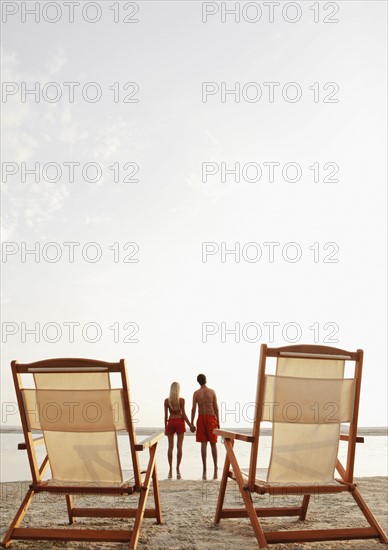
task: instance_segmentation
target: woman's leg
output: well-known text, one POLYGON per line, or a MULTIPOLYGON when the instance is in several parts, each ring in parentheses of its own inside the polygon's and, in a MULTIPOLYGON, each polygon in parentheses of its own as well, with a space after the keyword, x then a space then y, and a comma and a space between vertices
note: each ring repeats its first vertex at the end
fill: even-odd
POLYGON ((177 434, 177 479, 181 479, 180 469, 180 465, 182 458, 182 449, 183 445, 184 433, 180 433, 182 434, 177 434))
POLYGON ((168 478, 172 478, 172 467, 173 455, 174 439, 174 435, 168 435, 168 449, 167 456, 168 454, 169 471, 168 478))

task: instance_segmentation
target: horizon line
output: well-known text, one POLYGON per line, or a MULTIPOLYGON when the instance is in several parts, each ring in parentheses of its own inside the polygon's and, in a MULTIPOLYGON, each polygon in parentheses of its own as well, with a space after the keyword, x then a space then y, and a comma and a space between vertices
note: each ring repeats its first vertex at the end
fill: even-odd
MULTIPOLYGON (((357 432, 357 433, 367 435, 388 435, 388 426, 359 426, 357 432)), ((135 431, 139 433, 143 432, 143 433, 148 435, 154 431, 164 431, 164 427, 146 426, 135 426, 135 431)), ((22 426, 10 426, 6 427, 0 424, 0 433, 18 433, 23 434, 22 426)), ((242 432, 243 433, 251 432, 252 428, 250 427, 232 427, 225 426, 221 427, 226 431, 242 432)), ((272 427, 261 427, 260 433, 270 435, 272 432, 272 427)), ((343 425, 342 429, 346 432, 348 429, 348 425, 343 425)), ((195 435, 190 432, 186 432, 186 435, 195 435)))

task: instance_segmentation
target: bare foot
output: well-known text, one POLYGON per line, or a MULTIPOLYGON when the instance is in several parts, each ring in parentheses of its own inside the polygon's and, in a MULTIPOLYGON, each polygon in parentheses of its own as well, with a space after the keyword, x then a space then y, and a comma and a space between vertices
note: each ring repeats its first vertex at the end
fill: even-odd
POLYGON ((179 470, 177 468, 177 479, 180 480, 181 478, 181 474, 179 470))
POLYGON ((207 476, 206 471, 203 471, 202 480, 207 480, 207 476))
POLYGON ((214 471, 213 480, 214 480, 218 479, 218 471, 217 467, 214 471))
POLYGON ((172 479, 172 471, 170 468, 168 475, 168 479, 172 479))

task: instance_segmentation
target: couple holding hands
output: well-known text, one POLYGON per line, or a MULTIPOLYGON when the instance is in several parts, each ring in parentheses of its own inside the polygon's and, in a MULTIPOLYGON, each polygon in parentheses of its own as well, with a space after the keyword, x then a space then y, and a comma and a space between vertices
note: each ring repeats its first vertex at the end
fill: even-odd
POLYGON ((207 443, 210 443, 214 467, 214 472, 213 479, 217 479, 217 436, 213 434, 213 430, 220 427, 219 422, 219 416, 217 400, 215 391, 207 387, 207 380, 204 374, 197 375, 197 381, 200 385, 200 389, 194 392, 191 413, 191 422, 188 418, 185 412, 185 401, 180 395, 180 386, 178 382, 172 382, 169 397, 165 399, 164 403, 165 421, 165 433, 168 437, 168 453, 169 471, 168 478, 172 479, 172 468, 174 441, 174 434, 177 434, 177 479, 181 479, 180 466, 182 458, 182 450, 184 435, 186 430, 185 423, 189 426, 192 433, 196 432, 196 441, 201 443, 201 453, 203 468, 203 474, 202 479, 207 480, 206 463, 207 443), (197 427, 194 426, 194 421, 198 407, 197 427))

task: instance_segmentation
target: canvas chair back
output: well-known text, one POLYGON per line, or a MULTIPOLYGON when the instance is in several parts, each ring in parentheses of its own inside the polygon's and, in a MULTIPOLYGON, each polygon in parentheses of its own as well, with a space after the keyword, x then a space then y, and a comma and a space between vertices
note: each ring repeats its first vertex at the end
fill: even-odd
MULTIPOLYGON (((139 465, 135 446, 136 442, 131 415, 124 360, 119 363, 109 363, 87 360, 58 359, 23 365, 15 364, 23 373, 32 375, 34 380, 34 388, 19 387, 21 404, 24 412, 24 427, 28 435, 35 430, 43 433, 52 476, 52 482, 61 484, 68 483, 107 485, 119 485, 123 482, 122 469, 118 444, 118 431, 126 431, 129 435, 134 476, 140 481, 139 465), (120 388, 111 388, 111 375, 114 371, 120 374, 120 388)), ((20 371, 17 377, 20 385, 20 371)))
POLYGON ((254 430, 256 437, 252 447, 250 474, 252 483, 255 474, 260 425, 261 421, 271 422, 272 426, 272 446, 267 478, 267 482, 292 483, 331 483, 334 479, 334 473, 337 461, 341 424, 348 423, 352 425, 352 431, 356 430, 357 422, 359 387, 361 370, 355 367, 353 376, 344 379, 345 362, 357 359, 354 354, 322 346, 291 346, 284 348, 270 349, 263 345, 257 393, 257 405, 258 417, 255 423, 254 430), (276 367, 275 374, 267 374, 266 358, 271 356, 276 357, 276 367))

